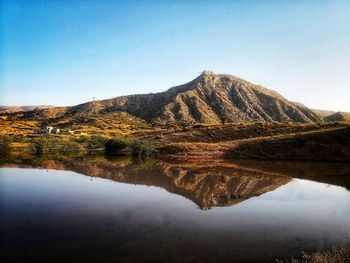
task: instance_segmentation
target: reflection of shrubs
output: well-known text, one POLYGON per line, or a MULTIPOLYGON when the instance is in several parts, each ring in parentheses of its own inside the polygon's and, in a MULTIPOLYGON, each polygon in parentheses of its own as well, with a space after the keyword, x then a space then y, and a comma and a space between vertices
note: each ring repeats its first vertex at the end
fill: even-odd
POLYGON ((156 159, 152 158, 137 158, 135 161, 135 166, 134 170, 136 171, 140 170, 141 171, 152 170, 158 163, 158 161, 156 159))
POLYGON ((0 139, 0 156, 6 156, 10 153, 11 147, 10 149, 10 145, 12 141, 10 137, 8 136, 1 136, 0 139))
POLYGON ((135 156, 144 157, 148 157, 153 155, 157 152, 155 144, 151 141, 147 140, 136 140, 131 144, 130 149, 131 147, 131 154, 135 156))
POLYGON ((69 141, 61 140, 52 136, 44 136, 33 139, 31 142, 31 148, 33 153, 37 155, 52 154, 61 154, 78 153, 82 151, 83 151, 83 147, 78 143, 73 141, 69 141))
POLYGON ((120 154, 123 150, 125 150, 128 145, 126 141, 121 139, 111 139, 107 141, 106 140, 105 147, 105 154, 108 155, 116 155, 120 154))

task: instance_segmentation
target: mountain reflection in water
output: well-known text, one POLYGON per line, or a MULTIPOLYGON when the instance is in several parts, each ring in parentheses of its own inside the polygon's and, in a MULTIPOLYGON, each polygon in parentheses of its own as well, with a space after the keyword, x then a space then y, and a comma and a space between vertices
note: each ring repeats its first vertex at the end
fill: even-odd
POLYGON ((17 156, 0 162, 1 209, 1 250, 5 252, 4 262, 18 259, 57 262, 216 262, 270 262, 277 258, 295 256, 304 251, 324 249, 349 243, 350 233, 349 221, 350 215, 349 203, 350 199, 349 186, 349 165, 342 163, 243 162, 235 163, 215 161, 208 163, 173 163, 152 159, 140 162, 129 158, 107 159, 103 157, 59 158, 33 158, 29 156, 17 156))
POLYGON ((350 190, 350 165, 342 163, 281 162, 257 161, 225 162, 210 162, 174 163, 153 159, 142 160, 132 159, 128 157, 108 158, 101 156, 78 158, 35 158, 22 156, 2 162, 2 166, 37 167, 46 169, 67 170, 93 177, 98 177, 129 184, 156 186, 163 188, 170 192, 183 196, 197 204, 202 209, 209 209, 216 206, 228 206, 236 204, 252 197, 272 191, 296 178, 308 179, 319 182, 342 186, 350 190))
POLYGON ((22 166, 24 162, 32 167, 38 167, 46 169, 68 170, 94 177, 98 177, 129 184, 156 186, 163 188, 170 192, 183 196, 197 204, 202 209, 208 209, 215 206, 228 206, 233 205, 255 196, 274 190, 290 181, 290 177, 277 174, 273 174, 245 168, 241 168, 236 165, 227 163, 210 165, 197 163, 195 164, 174 164, 168 163, 158 160, 151 159, 143 161, 137 161, 127 158, 106 159, 102 157, 98 158, 70 159, 51 160, 39 159, 26 159, 17 165, 22 166))

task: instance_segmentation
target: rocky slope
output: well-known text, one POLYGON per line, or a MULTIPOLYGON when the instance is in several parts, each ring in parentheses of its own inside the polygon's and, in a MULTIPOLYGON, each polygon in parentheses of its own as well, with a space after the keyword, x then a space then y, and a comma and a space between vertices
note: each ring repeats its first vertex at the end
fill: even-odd
POLYGON ((50 114, 47 114, 47 110, 32 112, 27 116, 44 117, 51 115, 56 118, 63 118, 67 116, 95 114, 100 114, 110 112, 123 111, 150 122, 161 123, 220 123, 224 121, 232 122, 249 121, 280 121, 303 122, 321 121, 321 119, 317 114, 300 104, 289 101, 274 91, 258 86, 236 77, 230 75, 216 74, 206 71, 197 78, 186 84, 171 88, 164 92, 160 93, 124 96, 106 100, 89 102, 75 106, 66 108, 61 108, 58 114, 51 114, 56 110, 52 109, 50 114))

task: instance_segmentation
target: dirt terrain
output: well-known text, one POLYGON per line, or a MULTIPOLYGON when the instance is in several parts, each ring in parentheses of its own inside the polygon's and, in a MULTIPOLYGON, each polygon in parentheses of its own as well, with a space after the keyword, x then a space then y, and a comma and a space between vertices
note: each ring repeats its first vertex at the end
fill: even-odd
POLYGON ((212 127, 201 127, 175 133, 164 134, 159 141, 159 154, 168 158, 186 159, 191 158, 200 159, 213 158, 246 159, 291 160, 344 161, 350 161, 350 123, 316 124, 307 124, 263 123, 265 124, 237 125, 232 125, 212 127))

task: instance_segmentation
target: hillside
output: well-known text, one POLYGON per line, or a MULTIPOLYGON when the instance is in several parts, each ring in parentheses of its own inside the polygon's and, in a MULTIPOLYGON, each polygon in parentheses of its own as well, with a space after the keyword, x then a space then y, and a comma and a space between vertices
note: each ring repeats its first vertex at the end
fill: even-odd
POLYGON ((89 102, 71 107, 53 108, 28 112, 22 116, 26 118, 43 119, 62 119, 73 116, 84 116, 94 114, 103 114, 111 112, 126 112, 136 117, 151 123, 167 124, 172 123, 205 123, 218 124, 224 122, 259 121, 268 121, 311 122, 322 120, 317 114, 300 104, 289 101, 274 91, 267 89, 230 75, 216 74, 206 71, 199 76, 186 84, 174 87, 162 93, 157 93, 123 96, 111 99, 89 102))

